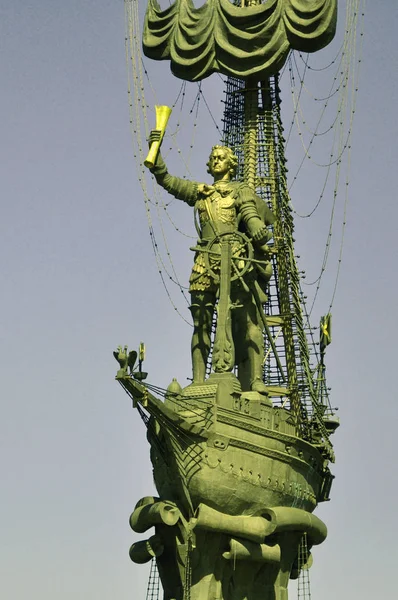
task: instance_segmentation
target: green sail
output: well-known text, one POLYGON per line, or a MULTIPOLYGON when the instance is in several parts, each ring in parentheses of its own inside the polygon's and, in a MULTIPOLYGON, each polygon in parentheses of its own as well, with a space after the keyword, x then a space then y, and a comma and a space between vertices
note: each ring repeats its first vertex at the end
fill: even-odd
POLYGON ((145 56, 157 60, 170 60, 173 75, 188 81, 198 81, 215 72, 244 79, 251 77, 261 80, 278 72, 285 62, 291 49, 307 52, 315 52, 326 46, 334 38, 337 16, 337 0, 270 0, 262 4, 243 7, 236 6, 228 0, 209 0, 197 9, 191 0, 178 0, 165 10, 161 10, 157 0, 149 0, 146 14, 143 37, 143 48, 145 56))

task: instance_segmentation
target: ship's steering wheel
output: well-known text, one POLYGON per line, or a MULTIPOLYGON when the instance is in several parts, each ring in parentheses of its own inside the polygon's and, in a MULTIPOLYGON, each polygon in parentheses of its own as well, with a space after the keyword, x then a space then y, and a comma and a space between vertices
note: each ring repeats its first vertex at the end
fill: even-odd
POLYGON ((253 255, 253 245, 249 238, 243 233, 237 231, 235 232, 226 232, 216 235, 209 243, 204 254, 205 265, 207 273, 211 276, 215 283, 218 283, 220 279, 221 263, 221 244, 228 243, 232 246, 231 259, 231 282, 237 279, 241 279, 247 272, 251 268, 253 255))

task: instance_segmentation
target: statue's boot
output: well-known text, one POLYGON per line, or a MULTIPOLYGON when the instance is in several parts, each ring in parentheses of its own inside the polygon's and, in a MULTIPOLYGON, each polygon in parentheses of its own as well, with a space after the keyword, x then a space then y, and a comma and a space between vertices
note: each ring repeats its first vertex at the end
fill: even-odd
POLYGON ((268 389, 266 385, 262 380, 260 377, 256 377, 251 381, 250 390, 259 393, 263 395, 267 395, 268 397, 268 389))
POLYGON ((192 303, 190 308, 193 319, 193 324, 194 328, 191 345, 193 377, 193 383, 203 383, 205 379, 206 373, 207 363, 210 351, 211 343, 211 333, 213 316, 215 299, 210 293, 194 293, 191 295, 192 303))

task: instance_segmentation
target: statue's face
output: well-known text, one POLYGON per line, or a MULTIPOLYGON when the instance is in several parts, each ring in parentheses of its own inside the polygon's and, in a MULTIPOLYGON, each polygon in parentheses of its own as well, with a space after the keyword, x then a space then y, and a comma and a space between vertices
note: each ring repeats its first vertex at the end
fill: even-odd
POLYGON ((210 174, 214 176, 221 177, 225 175, 230 173, 230 160, 226 151, 222 149, 215 149, 210 156, 209 161, 209 170, 210 174))

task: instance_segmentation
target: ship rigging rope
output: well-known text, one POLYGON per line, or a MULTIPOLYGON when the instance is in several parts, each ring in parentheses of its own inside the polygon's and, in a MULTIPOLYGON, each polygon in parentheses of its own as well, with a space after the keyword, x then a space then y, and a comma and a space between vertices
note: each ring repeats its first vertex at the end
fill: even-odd
MULTIPOLYGON (((175 395, 178 396, 178 403, 180 408, 183 408, 198 418, 197 423, 204 422, 204 414, 202 409, 193 405, 190 399, 184 399, 184 397, 177 394, 175 395)), ((142 382, 142 385, 151 392, 165 399, 167 396, 172 397, 176 394, 169 393, 167 389, 144 382, 142 382)), ((195 438, 190 436, 186 432, 185 434, 191 442, 195 438)))
MULTIPOLYGON (((146 143, 150 128, 148 122, 149 105, 144 95, 148 87, 154 100, 150 106, 158 103, 155 90, 142 58, 140 23, 138 10, 139 0, 125 0, 126 56, 130 121, 138 180, 142 189, 151 242, 159 274, 167 295, 174 309, 187 324, 192 325, 181 313, 173 299, 170 289, 170 283, 178 287, 188 305, 187 286, 181 284, 179 280, 168 243, 164 222, 165 217, 178 234, 194 240, 196 236, 186 234, 175 222, 168 208, 173 204, 174 199, 164 202, 159 187, 153 184, 153 180, 143 165, 147 150, 146 143), (152 187, 148 193, 148 181, 152 187), (156 232, 160 230, 160 241, 156 232), (158 226, 155 228, 154 217, 158 226)), ((167 152, 166 142, 170 142, 170 149, 175 148, 184 165, 186 173, 190 176, 189 164, 194 146, 195 136, 198 129, 200 104, 203 102, 220 137, 220 132, 203 91, 201 83, 195 84, 196 94, 191 107, 183 119, 183 109, 186 102, 186 82, 182 82, 180 89, 172 106, 173 110, 179 107, 177 122, 173 131, 166 136, 162 150, 167 152), (177 144, 177 134, 182 130, 186 131, 192 126, 192 135, 188 153, 183 153, 177 144)))
MULTIPOLYGON (((347 142, 346 166, 343 197, 344 197, 343 214, 341 226, 340 241, 335 280, 328 311, 331 312, 337 289, 341 268, 347 218, 347 211, 349 199, 349 177, 351 162, 351 143, 347 142)), ((336 206, 338 194, 340 176, 342 168, 342 159, 337 164, 333 194, 333 201, 329 227, 321 269, 319 276, 312 282, 306 285, 316 285, 316 289, 314 294, 309 312, 309 317, 314 307, 320 288, 322 278, 325 272, 331 247, 336 206)), ((351 138, 353 120, 356 108, 356 99, 358 88, 358 81, 362 56, 363 36, 363 12, 362 17, 359 50, 359 54, 356 73, 352 77, 351 96, 350 100, 351 106, 351 110, 349 128, 351 138)), ((356 62, 355 50, 357 45, 353 45, 352 60, 352 64, 356 62)), ((358 34, 355 29, 355 36, 358 34)), ((342 143, 341 137, 339 142, 342 143)))
POLYGON ((317 285, 308 315, 312 313, 318 294, 323 276, 326 270, 330 252, 336 212, 336 205, 339 194, 341 173, 344 165, 345 169, 343 218, 341 226, 340 243, 334 287, 329 307, 331 309, 336 293, 342 260, 348 201, 349 176, 351 160, 351 142, 357 95, 363 43, 364 0, 347 0, 346 11, 346 23, 344 41, 334 59, 325 67, 317 69, 309 65, 309 58, 303 60, 305 71, 301 74, 294 54, 290 59, 289 71, 291 80, 294 111, 287 139, 289 140, 295 122, 304 150, 304 154, 292 181, 290 188, 292 188, 307 159, 317 166, 326 169, 319 197, 312 209, 305 214, 300 214, 293 208, 296 215, 304 219, 309 218, 315 213, 325 196, 333 198, 324 253, 319 275, 309 283, 303 282, 307 286, 317 285), (329 69, 337 63, 337 69, 328 93, 323 98, 315 97, 304 84, 304 76, 307 71, 320 71, 329 69), (311 147, 316 139, 332 132, 333 135, 329 161, 322 163, 313 160, 310 153, 311 147), (320 114, 314 128, 309 127, 305 118, 301 100, 304 88, 314 103, 322 103, 320 114), (331 123, 320 131, 323 122, 328 114, 330 101, 336 99, 337 105, 333 111, 334 115, 331 123), (297 71, 300 84, 299 91, 295 90, 295 71, 297 71), (308 143, 304 142, 305 129, 311 136, 308 143), (333 167, 334 173, 334 183, 328 186, 333 167), (358 36, 358 22, 360 16, 360 31, 358 36), (359 40, 359 52, 357 57, 356 52, 359 40), (333 192, 329 191, 333 184, 333 192))
MULTIPOLYGON (((294 53, 289 57, 290 65, 291 91, 294 110, 287 141, 289 141, 294 122, 296 124, 299 137, 303 146, 304 154, 289 188, 290 192, 306 159, 311 160, 315 165, 326 168, 338 162, 347 147, 347 143, 340 145, 336 154, 333 143, 329 161, 322 163, 313 160, 310 151, 312 145, 317 137, 320 137, 337 128, 339 137, 344 136, 349 139, 351 135, 351 126, 346 132, 346 115, 348 107, 349 86, 356 78, 352 77, 355 66, 355 50, 357 34, 357 14, 355 10, 353 18, 348 10, 352 4, 357 4, 362 0, 348 0, 347 7, 347 20, 345 40, 343 44, 340 59, 328 93, 326 97, 319 99, 309 92, 308 87, 304 85, 305 72, 309 68, 308 59, 304 64, 304 73, 300 73, 294 53), (304 112, 300 100, 304 88, 315 102, 322 102, 323 106, 315 126, 312 130, 308 127, 308 121, 304 116, 304 112), (333 109, 332 122, 325 127, 323 131, 319 131, 325 115, 328 116, 327 111, 330 99, 340 91, 336 114, 333 109), (294 66, 297 71, 300 87, 298 92, 295 91, 295 83, 294 66), (307 130, 311 136, 309 142, 305 143, 303 129, 307 130)), ((355 105, 351 105, 350 126, 352 125, 352 117, 355 112, 355 105)), ((311 106, 311 113, 315 108, 311 106)))
MULTIPOLYGON (((362 11, 361 49, 363 32, 363 8, 366 0, 346 0, 345 32, 343 41, 332 59, 325 65, 321 65, 300 53, 292 52, 284 70, 290 76, 293 116, 286 137, 288 143, 292 143, 293 128, 297 130, 303 149, 303 156, 291 181, 289 192, 296 183, 306 163, 310 162, 324 171, 319 194, 312 208, 301 214, 292 206, 295 213, 299 218, 308 219, 314 215, 325 198, 332 198, 332 203, 324 251, 319 273, 309 282, 301 282, 307 287, 316 286, 308 318, 313 310, 323 278, 329 263, 331 243, 336 236, 336 215, 340 214, 336 206, 342 172, 345 167, 344 212, 335 282, 330 303, 331 307, 335 298, 342 260, 348 200, 349 174, 352 128, 355 109, 360 56, 356 63, 357 27, 359 17, 362 11), (325 94, 312 93, 308 75, 330 72, 332 82, 325 94), (327 160, 314 160, 316 142, 322 140, 324 150, 330 135, 330 149, 327 160), (311 113, 319 116, 307 118, 309 98, 312 103, 311 113)), ((187 287, 180 282, 168 243, 165 221, 181 235, 189 237, 176 222, 170 210, 174 203, 174 199, 165 202, 159 189, 151 180, 143 164, 147 149, 145 141, 149 133, 148 112, 152 111, 152 105, 158 102, 155 88, 142 57, 140 23, 138 10, 139 0, 125 0, 126 30, 126 57, 128 64, 128 88, 131 128, 134 141, 138 179, 142 188, 151 241, 160 278, 174 310, 190 325, 189 320, 183 316, 173 298, 172 286, 177 286, 187 305, 187 287), (145 93, 149 91, 154 101, 147 104, 145 93), (152 186, 149 194, 148 185, 152 186)), ((172 106, 178 116, 173 129, 165 138, 163 148, 165 153, 173 149, 184 164, 187 176, 190 176, 189 165, 203 110, 208 111, 218 138, 222 137, 201 84, 189 84, 182 82, 172 106), (178 132, 192 130, 192 137, 188 152, 182 152, 178 145, 178 132), (193 102, 187 99, 193 88, 197 90, 193 102)))
MULTIPOLYGON (((144 196, 145 207, 148 223, 150 236, 159 274, 167 295, 176 312, 188 323, 190 322, 181 314, 172 298, 166 282, 166 277, 178 285, 188 305, 188 300, 184 292, 184 288, 179 281, 171 257, 163 227, 162 221, 160 218, 162 237, 170 264, 172 274, 168 271, 158 245, 153 225, 151 212, 149 195, 147 190, 146 175, 143 164, 145 156, 142 140, 147 138, 149 131, 147 112, 148 105, 145 100, 142 62, 141 57, 139 20, 138 15, 138 1, 125 2, 126 26, 126 54, 130 119, 135 147, 136 166, 138 171, 138 177, 144 196), (145 136, 142 132, 142 122, 145 130, 145 136), (131 74, 133 79, 133 85, 131 85, 131 74)), ((155 204, 158 215, 161 207, 157 188, 154 188, 155 204)), ((181 91, 177 97, 177 102, 180 97, 181 91)))

